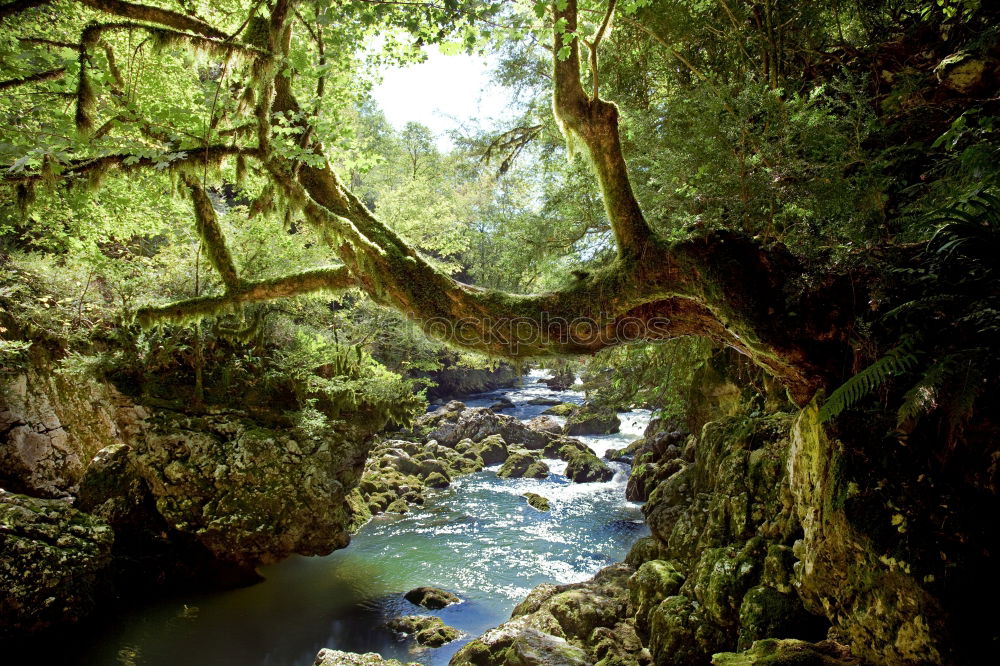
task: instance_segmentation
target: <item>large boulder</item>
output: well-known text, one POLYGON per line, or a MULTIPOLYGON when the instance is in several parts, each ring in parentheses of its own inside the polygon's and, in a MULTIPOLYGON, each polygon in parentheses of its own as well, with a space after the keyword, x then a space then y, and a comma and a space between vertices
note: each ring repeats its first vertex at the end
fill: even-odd
POLYGON ((404 595, 404 599, 416 605, 421 606, 430 610, 437 610, 461 601, 459 597, 443 589, 427 586, 422 586, 409 591, 404 595))
POLYGON ((92 613, 100 600, 108 591, 110 576, 109 568, 114 537, 111 527, 102 520, 76 510, 64 501, 39 499, 11 493, 0 489, 0 634, 39 630, 58 624, 75 621, 92 613))
POLYGON ((533 418, 526 423, 528 427, 541 432, 556 435, 561 434, 562 430, 562 426, 557 421, 551 417, 543 414, 533 418))
POLYGON ((570 480, 578 483, 605 482, 611 480, 614 475, 614 470, 592 453, 575 451, 572 455, 568 456, 565 474, 570 480))
POLYGON ((377 653, 352 653, 323 648, 318 654, 312 666, 421 666, 415 662, 408 662, 404 663, 394 659, 385 659, 377 653))
POLYGON ((549 466, 536 455, 525 451, 517 452, 511 454, 497 473, 500 478, 528 478, 545 479, 549 474, 549 466))
POLYGON ((414 429, 424 436, 425 442, 432 439, 445 446, 453 447, 465 438, 478 442, 492 435, 500 435, 508 445, 519 446, 531 449, 542 449, 552 436, 537 431, 530 428, 512 416, 498 414, 487 408, 468 408, 461 402, 453 401, 433 412, 424 415, 417 420, 414 429))
POLYGON ((509 451, 507 443, 500 434, 495 435, 491 435, 474 444, 472 450, 476 452, 482 460, 485 465, 492 465, 504 462, 509 457, 509 451))
POLYGON ((101 449, 90 462, 80 483, 75 505, 79 509, 103 519, 118 531, 125 530, 159 529, 162 522, 157 512, 148 487, 135 461, 131 447, 118 443, 101 449))
POLYGON ((512 619, 464 646, 451 661, 452 666, 505 666, 509 664, 566 666, 570 665, 615 664, 627 665, 649 663, 649 658, 635 632, 624 620, 628 605, 627 581, 634 570, 624 565, 614 565, 603 570, 588 581, 565 585, 543 584, 536 588, 512 611, 512 619))
POLYGON ((643 563, 628 580, 630 606, 636 619, 636 624, 640 631, 648 635, 649 627, 649 613, 667 598, 676 595, 685 581, 685 577, 677 563, 660 560, 651 560, 643 563))
POLYGON ((406 635, 412 635, 418 644, 430 647, 437 647, 456 640, 461 636, 461 632, 456 629, 445 624, 440 618, 427 615, 412 615, 392 619, 386 624, 391 630, 406 635))
POLYGON ((621 422, 615 411, 610 408, 600 408, 588 405, 584 405, 574 410, 568 414, 566 423, 563 427, 563 433, 567 435, 594 435, 615 433, 619 431, 621 422))
POLYGON ((13 491, 46 498, 63 498, 74 494, 91 458, 102 448, 131 440, 139 435, 146 410, 134 404, 108 384, 55 372, 50 361, 38 353, 23 374, 0 378, 0 486, 13 491))
POLYGON ((286 430, 269 429, 246 417, 230 414, 195 417, 161 411, 150 420, 148 436, 136 443, 136 463, 155 500, 157 511, 172 529, 192 536, 218 559, 248 567, 279 560, 292 554, 323 555, 348 544, 351 514, 347 499, 348 490, 356 484, 361 464, 370 445, 370 434, 360 426, 326 438, 293 436, 286 430))

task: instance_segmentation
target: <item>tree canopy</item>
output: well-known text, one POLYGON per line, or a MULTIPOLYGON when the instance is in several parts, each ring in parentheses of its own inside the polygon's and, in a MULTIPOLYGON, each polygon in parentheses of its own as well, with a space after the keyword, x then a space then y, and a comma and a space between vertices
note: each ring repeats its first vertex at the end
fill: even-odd
POLYGON ((23 247, 114 259, 114 246, 129 246, 132 264, 156 262, 158 236, 191 233, 213 274, 196 276, 194 293, 152 288, 126 308, 144 325, 189 321, 295 295, 358 290, 454 345, 500 357, 527 358, 589 353, 631 342, 702 336, 742 352, 776 376, 801 404, 850 368, 860 312, 879 306, 877 271, 909 263, 933 230, 924 213, 958 204, 996 186, 995 100, 987 93, 996 78, 996 12, 974 1, 809 3, 654 0, 524 2, 250 1, 133 3, 122 0, 16 1, 0 5, 1 156, 6 162, 4 232, 23 247), (435 44, 444 50, 483 49, 500 53, 500 80, 519 89, 524 112, 513 124, 458 138, 462 150, 443 155, 419 125, 392 132, 366 97, 380 66, 420 59, 422 47, 435 44))

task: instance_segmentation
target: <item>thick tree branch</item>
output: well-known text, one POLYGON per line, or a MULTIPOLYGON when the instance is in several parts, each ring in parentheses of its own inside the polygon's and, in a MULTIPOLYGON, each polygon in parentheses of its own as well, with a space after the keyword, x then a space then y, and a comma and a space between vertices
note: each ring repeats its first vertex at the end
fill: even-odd
POLYGON ((0 81, 0 90, 5 90, 23 85, 56 79, 62 77, 66 71, 64 67, 41 72, 20 78, 0 81))
POLYGON ((312 269, 300 273, 267 280, 244 283, 222 295, 197 297, 158 306, 152 306, 139 309, 135 315, 141 326, 149 326, 163 322, 180 323, 201 317, 217 315, 229 308, 245 303, 262 302, 308 294, 340 292, 355 285, 354 279, 346 267, 312 269))
POLYGON ((83 4, 102 12, 135 20, 158 24, 182 31, 190 32, 222 41, 228 37, 224 32, 194 17, 169 10, 151 6, 117 0, 78 0, 83 4))
POLYGON ((559 9, 560 1, 553 4, 555 23, 553 48, 554 54, 554 110, 571 150, 578 140, 586 149, 602 192, 608 217, 614 231, 620 257, 629 261, 642 254, 651 241, 652 233, 641 211, 632 189, 620 142, 617 107, 612 103, 587 96, 581 83, 580 70, 579 40, 573 36, 577 30, 577 0, 567 0, 564 9, 559 9), (569 51, 564 59, 559 56, 564 47, 569 51))
POLYGON ((186 174, 183 176, 185 184, 191 191, 196 221, 196 230, 206 250, 207 255, 211 264, 219 274, 228 292, 239 288, 242 282, 239 276, 217 217, 213 204, 197 179, 186 174))
POLYGON ((599 99, 599 63, 598 54, 600 45, 608 30, 615 11, 617 0, 608 0, 608 5, 603 19, 592 41, 588 44, 590 51, 590 65, 592 77, 592 99, 599 99))
POLYGON ((48 4, 52 0, 15 0, 15 1, 0 5, 0 20, 2 20, 32 8, 48 4))
MULTIPOLYGON (((117 169, 123 172, 127 172, 154 167, 162 163, 159 157, 147 157, 124 153, 72 161, 61 171, 60 178, 67 178, 86 175, 93 172, 105 172, 112 169, 117 169)), ((168 166, 172 167, 195 163, 202 164, 206 163, 217 164, 227 157, 242 155, 252 157, 259 157, 258 149, 224 145, 216 145, 203 148, 182 149, 183 156, 173 159, 168 166)), ((42 181, 46 176, 41 173, 21 173, 17 174, 6 174, 0 182, 7 184, 28 184, 42 181)))

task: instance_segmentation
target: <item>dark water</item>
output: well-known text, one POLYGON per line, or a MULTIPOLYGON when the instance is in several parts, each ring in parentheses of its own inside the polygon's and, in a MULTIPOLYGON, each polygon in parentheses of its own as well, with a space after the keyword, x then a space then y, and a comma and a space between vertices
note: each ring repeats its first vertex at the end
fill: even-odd
MULTIPOLYGON (((638 505, 624 501, 625 468, 621 466, 612 482, 574 485, 561 475, 566 463, 548 461, 554 474, 545 480, 498 480, 494 468, 456 480, 450 489, 429 492, 426 505, 405 516, 378 517, 360 530, 349 547, 322 558, 297 557, 262 570, 266 581, 244 589, 168 601, 134 611, 109 628, 88 636, 87 645, 53 646, 65 664, 67 651, 88 665, 153 666, 308 666, 322 647, 361 652, 376 651, 386 656, 433 665, 444 664, 464 642, 507 619, 512 608, 535 586, 544 582, 568 583, 586 579, 603 567, 622 559, 633 541, 647 533, 638 505), (464 602, 433 613, 467 634, 463 639, 437 649, 419 649, 411 640, 401 639, 383 626, 390 617, 426 611, 403 601, 402 593, 419 585, 439 586, 457 593, 464 602), (551 499, 552 511, 545 514, 528 507, 521 495, 530 490, 551 499)), ((470 406, 489 405, 501 394, 512 398, 519 407, 505 412, 526 420, 547 408, 523 404, 532 397, 544 396, 579 402, 581 394, 552 392, 529 376, 526 388, 489 393, 466 401, 470 406)), ((622 434, 582 438, 601 455, 608 447, 620 447, 639 436, 650 415, 640 410, 623 415, 622 434)))

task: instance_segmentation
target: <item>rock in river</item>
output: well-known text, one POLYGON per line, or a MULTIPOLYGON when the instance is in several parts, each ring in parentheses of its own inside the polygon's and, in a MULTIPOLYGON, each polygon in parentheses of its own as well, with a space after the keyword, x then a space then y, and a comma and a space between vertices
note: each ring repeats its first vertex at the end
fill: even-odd
POLYGON ((603 482, 611 480, 615 471, 590 452, 573 451, 567 458, 566 476, 576 483, 603 482))
POLYGON ((512 409, 516 407, 515 403, 510 399, 506 397, 502 397, 490 405, 489 409, 493 411, 498 412, 507 409, 512 409))
POLYGON ((568 414, 566 423, 563 429, 564 434, 571 435, 590 435, 616 433, 620 430, 621 421, 613 409, 609 408, 600 408, 588 405, 584 405, 574 410, 568 414))
POLYGON ((544 415, 540 415, 527 422, 528 427, 538 431, 557 435, 561 433, 562 427, 557 421, 550 416, 544 415))
POLYGON ((426 586, 422 586, 411 590, 404 595, 404 598, 414 604, 432 610, 437 610, 461 601, 459 597, 445 590, 438 588, 426 586))
POLYGON ((431 647, 437 647, 453 641, 461 636, 461 632, 454 628, 447 625, 439 618, 427 615, 413 615, 392 619, 386 624, 389 628, 400 633, 413 636, 420 645, 431 647))
POLYGON ((548 465, 537 456, 525 451, 521 451, 512 453, 496 475, 501 478, 530 478, 543 479, 547 477, 549 473, 548 465))
POLYGON ((522 495, 527 499, 527 503, 534 508, 540 511, 546 512, 550 510, 550 503, 548 499, 536 493, 528 492, 522 495))
POLYGON ((394 659, 385 659, 377 653, 352 653, 328 649, 321 649, 317 656, 313 666, 421 666, 415 662, 404 663, 394 659))

